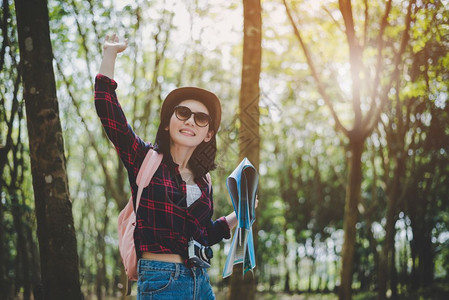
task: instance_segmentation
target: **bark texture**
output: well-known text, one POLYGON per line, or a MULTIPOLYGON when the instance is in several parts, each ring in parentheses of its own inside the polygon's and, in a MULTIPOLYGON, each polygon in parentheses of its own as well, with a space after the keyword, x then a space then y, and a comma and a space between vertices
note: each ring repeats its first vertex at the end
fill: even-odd
POLYGON ((52 61, 53 57, 50 39, 48 10, 46 1, 42 0, 29 1, 15 0, 17 18, 20 54, 23 68, 22 76, 24 88, 23 93, 25 100, 32 172, 38 232, 42 279, 42 289, 40 297, 44 299, 81 299, 79 276, 77 247, 72 212, 72 206, 69 193, 62 131, 59 116, 59 112, 52 61))
MULTIPOLYGON (((260 0, 243 0, 244 18, 244 38, 243 55, 240 100, 239 105, 241 125, 239 129, 239 156, 241 161, 245 156, 249 159, 256 169, 258 169, 259 163, 260 142, 259 129, 259 105, 260 91, 259 84, 262 52, 261 45, 262 21, 260 0)), ((255 277, 249 271, 243 278, 242 265, 240 264, 234 267, 233 273, 231 278, 230 299, 255 299, 256 285, 255 277)), ((257 251, 257 220, 253 225, 253 229, 255 248, 257 251)))

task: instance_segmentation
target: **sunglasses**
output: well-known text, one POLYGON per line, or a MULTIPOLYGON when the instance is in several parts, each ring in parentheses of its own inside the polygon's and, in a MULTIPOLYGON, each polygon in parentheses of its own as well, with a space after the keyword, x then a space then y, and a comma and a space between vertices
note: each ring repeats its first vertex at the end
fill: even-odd
POLYGON ((201 112, 192 112, 188 107, 179 105, 174 108, 174 111, 175 115, 179 120, 184 121, 188 120, 191 116, 193 113, 194 117, 194 121, 198 127, 205 127, 211 122, 211 118, 208 114, 201 112))

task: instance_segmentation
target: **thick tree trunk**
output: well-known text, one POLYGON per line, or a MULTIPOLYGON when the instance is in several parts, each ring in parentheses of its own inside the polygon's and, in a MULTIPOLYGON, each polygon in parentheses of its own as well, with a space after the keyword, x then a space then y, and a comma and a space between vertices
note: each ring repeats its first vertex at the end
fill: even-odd
MULTIPOLYGON (((9 285, 8 281, 7 262, 8 251, 7 253, 4 225, 4 205, 2 201, 0 201, 0 291, 6 297, 10 296, 6 292, 9 285)), ((0 71, 3 70, 7 45, 9 40, 8 35, 8 18, 10 18, 9 1, 3 0, 2 3, 2 13, 0 26, 1 26, 0 30, 2 34, 2 43, 0 51, 0 71)), ((8 132, 6 136, 2 136, 2 140, 0 146, 0 193, 3 193, 3 186, 5 186, 3 173, 8 159, 8 153, 11 148, 12 141, 11 137, 12 129, 12 123, 8 125, 8 132)), ((6 117, 3 113, 6 109, 4 101, 2 99, 0 110, 0 123, 3 124, 7 123, 6 117)), ((14 113, 12 109, 10 120, 13 119, 14 113)), ((13 101, 17 101, 16 97, 13 101)))
MULTIPOLYGON (((430 286, 432 284, 434 277, 434 251, 432 248, 432 233, 431 233, 433 226, 429 226, 425 220, 425 216, 417 216, 411 218, 411 223, 413 234, 413 239, 411 245, 413 265, 411 287, 414 290, 430 286)), ((425 215, 427 205, 422 205, 418 204, 418 209, 419 213, 425 215)), ((426 201, 424 200, 419 200, 416 202, 422 201, 426 201)))
POLYGON ((344 216, 344 242, 341 255, 342 257, 342 265, 340 278, 341 282, 339 290, 339 299, 344 300, 352 299, 352 292, 351 288, 352 284, 353 268, 354 253, 356 238, 356 224, 359 216, 358 205, 360 201, 361 193, 362 169, 361 157, 364 146, 364 139, 359 135, 353 135, 350 139, 350 153, 348 175, 348 179, 346 191, 346 196, 344 216))
MULTIPOLYGON (((262 28, 261 11, 261 5, 260 0, 243 0, 244 16, 244 37, 241 88, 239 105, 241 125, 239 131, 239 152, 240 160, 247 157, 257 170, 259 165, 260 138, 259 135, 259 102, 260 92, 259 85, 262 49, 261 48, 261 32, 262 28)), ((230 293, 229 295, 230 299, 254 299, 256 290, 256 280, 251 274, 247 274, 243 279, 242 265, 238 264, 234 269, 231 279, 230 293)), ((257 220, 253 225, 253 229, 255 248, 257 251, 257 220)))
POLYGON ((422 243, 419 244, 419 268, 420 288, 428 287, 432 285, 434 279, 435 269, 435 265, 434 260, 435 252, 433 248, 432 237, 432 230, 433 226, 428 228, 426 223, 427 228, 423 234, 422 243))
POLYGON ((260 142, 259 131, 259 105, 260 91, 259 84, 261 64, 261 25, 261 9, 260 0, 244 0, 244 43, 241 84, 239 108, 241 126, 239 132, 239 147, 240 159, 247 157, 257 169, 259 163, 260 142))
POLYGON ((66 170, 63 142, 52 62, 53 57, 50 39, 47 3, 43 0, 28 1, 15 0, 17 18, 20 54, 23 67, 23 79, 24 87, 23 92, 25 100, 33 182, 41 262, 41 267, 43 286, 43 299, 81 299, 76 241, 66 170))

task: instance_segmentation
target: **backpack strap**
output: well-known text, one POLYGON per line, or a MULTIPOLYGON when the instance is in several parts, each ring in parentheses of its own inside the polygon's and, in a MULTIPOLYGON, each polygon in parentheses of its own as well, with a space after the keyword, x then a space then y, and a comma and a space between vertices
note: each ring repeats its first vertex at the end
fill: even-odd
POLYGON ((162 160, 163 156, 151 148, 147 153, 143 162, 140 168, 136 179, 136 183, 138 187, 138 190, 136 199, 135 212, 139 206, 142 192, 145 187, 148 186, 155 172, 159 166, 162 160))
POLYGON ((211 191, 211 176, 209 172, 204 176, 206 176, 206 180, 208 184, 209 190, 210 193, 211 191))

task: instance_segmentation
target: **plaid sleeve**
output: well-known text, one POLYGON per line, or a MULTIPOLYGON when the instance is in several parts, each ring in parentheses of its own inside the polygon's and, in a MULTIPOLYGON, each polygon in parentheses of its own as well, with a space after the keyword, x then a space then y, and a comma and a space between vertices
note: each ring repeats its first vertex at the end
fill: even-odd
POLYGON ((97 113, 101 121, 103 127, 108 137, 115 147, 121 159, 128 171, 137 176, 138 168, 143 160, 145 154, 150 146, 140 139, 133 131, 127 121, 123 111, 118 101, 116 93, 117 83, 113 80, 99 73, 95 79, 95 105, 97 113))
MULTIPOLYGON (((210 217, 208 223, 206 226, 207 234, 207 241, 209 246, 211 246, 215 244, 220 242, 224 237, 224 239, 228 239, 231 237, 230 233, 230 229, 225 217, 223 216, 218 219, 214 222, 210 217)), ((212 206, 211 215, 213 214, 213 189, 211 185, 209 193, 211 201, 212 206)))
POLYGON ((228 239, 231 237, 230 233, 230 229, 228 224, 224 216, 222 217, 221 217, 215 221, 210 220, 208 227, 207 225, 208 237, 208 245, 211 246, 219 242, 224 238, 224 239, 228 239))

